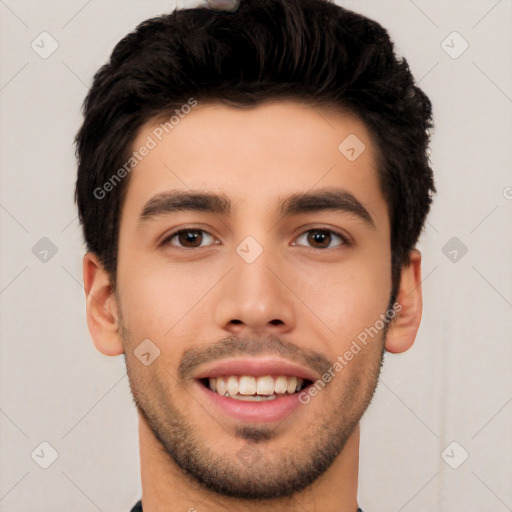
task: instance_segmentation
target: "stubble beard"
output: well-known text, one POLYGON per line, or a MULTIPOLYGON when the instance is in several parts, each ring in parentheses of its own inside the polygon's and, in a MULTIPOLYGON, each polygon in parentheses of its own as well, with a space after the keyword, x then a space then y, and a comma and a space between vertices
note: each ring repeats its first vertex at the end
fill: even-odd
MULTIPOLYGON (((265 500, 291 496, 303 490, 325 473, 339 454, 373 398, 383 360, 384 348, 379 359, 373 358, 363 372, 340 387, 328 386, 337 393, 324 408, 325 414, 311 423, 311 428, 303 431, 300 438, 290 439, 289 445, 292 449, 278 452, 267 447, 277 436, 287 435, 285 430, 267 425, 239 427, 232 431, 236 444, 241 440, 245 441, 244 448, 234 453, 220 454, 213 451, 207 439, 198 430, 196 422, 182 414, 168 387, 161 387, 165 392, 165 399, 154 400, 154 388, 142 373, 149 368, 139 366, 139 362, 132 357, 126 359, 127 371, 134 403, 157 439, 175 464, 183 471, 185 477, 211 491, 223 496, 249 500, 265 500)), ((126 347, 134 347, 127 331, 123 326, 122 332, 126 347)), ((205 413, 206 421, 216 421, 205 413)), ((380 342, 384 346, 385 333, 380 342)), ((179 384, 175 388, 183 389, 179 384)))

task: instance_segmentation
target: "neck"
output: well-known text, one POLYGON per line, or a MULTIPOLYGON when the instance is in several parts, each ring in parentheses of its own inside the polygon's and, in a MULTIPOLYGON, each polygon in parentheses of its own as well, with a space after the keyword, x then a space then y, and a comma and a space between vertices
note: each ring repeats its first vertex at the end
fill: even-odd
POLYGON ((219 495, 205 488, 182 471, 156 438, 145 420, 139 413, 139 433, 143 512, 167 512, 171 509, 194 512, 215 512, 236 510, 240 512, 272 511, 289 512, 296 511, 299 502, 301 511, 308 512, 321 510, 325 512, 357 512, 357 495, 360 429, 358 424, 347 440, 343 449, 328 470, 310 486, 293 496, 260 501, 244 500, 219 495))

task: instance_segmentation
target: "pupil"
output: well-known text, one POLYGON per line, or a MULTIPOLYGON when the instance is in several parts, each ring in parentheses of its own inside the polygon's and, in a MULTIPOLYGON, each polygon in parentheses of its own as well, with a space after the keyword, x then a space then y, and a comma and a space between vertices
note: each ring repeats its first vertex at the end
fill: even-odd
POLYGON ((320 231, 316 230, 318 231, 312 231, 311 235, 311 239, 312 239, 314 243, 319 244, 323 247, 327 247, 329 245, 330 241, 330 235, 325 231, 320 231))
POLYGON ((193 244, 198 241, 199 241, 199 245, 200 243, 202 238, 200 232, 196 231, 185 231, 181 233, 180 234, 180 242, 182 245, 193 244))

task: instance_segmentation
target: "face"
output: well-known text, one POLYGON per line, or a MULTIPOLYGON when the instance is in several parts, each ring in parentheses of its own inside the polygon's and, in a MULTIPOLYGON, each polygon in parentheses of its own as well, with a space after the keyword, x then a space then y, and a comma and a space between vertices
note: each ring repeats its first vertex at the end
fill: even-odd
POLYGON ((367 130, 357 117, 290 101, 243 109, 200 103, 162 138, 158 120, 143 126, 133 146, 134 151, 152 140, 150 151, 132 171, 121 218, 116 296, 130 384, 138 409, 173 461, 209 488, 226 495, 260 498, 291 494, 306 487, 330 467, 369 404, 375 388, 382 358, 384 337, 381 320, 388 307, 391 290, 390 228, 387 207, 377 179, 375 150, 367 130), (359 341, 366 328, 377 332, 364 344, 359 341))

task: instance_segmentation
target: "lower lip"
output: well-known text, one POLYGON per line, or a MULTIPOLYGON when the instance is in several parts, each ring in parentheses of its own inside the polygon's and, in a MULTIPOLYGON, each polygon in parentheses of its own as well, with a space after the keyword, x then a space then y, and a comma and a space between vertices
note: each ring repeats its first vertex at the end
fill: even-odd
POLYGON ((212 391, 201 383, 197 381, 197 384, 210 402, 223 413, 233 418, 247 422, 273 422, 283 420, 301 405, 297 392, 291 395, 277 396, 274 400, 259 401, 261 402, 239 400, 222 396, 217 393, 212 391))

